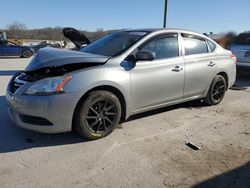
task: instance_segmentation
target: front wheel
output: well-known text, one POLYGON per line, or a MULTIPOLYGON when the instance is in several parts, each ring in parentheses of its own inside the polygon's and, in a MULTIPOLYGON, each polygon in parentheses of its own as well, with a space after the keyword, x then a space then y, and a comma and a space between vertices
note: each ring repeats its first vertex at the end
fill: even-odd
POLYGON ((216 105, 220 103, 223 99, 225 95, 225 93, 227 89, 227 85, 226 81, 224 77, 220 75, 216 75, 211 84, 208 92, 206 97, 204 98, 204 102, 205 102, 210 105, 216 105))
POLYGON ((121 116, 121 105, 119 99, 112 93, 107 91, 99 90, 101 91, 96 91, 89 93, 88 97, 84 101, 80 102, 80 104, 77 109, 75 119, 76 117, 75 127, 79 134, 88 139, 93 140, 105 137, 113 131, 117 126, 120 120, 121 116))

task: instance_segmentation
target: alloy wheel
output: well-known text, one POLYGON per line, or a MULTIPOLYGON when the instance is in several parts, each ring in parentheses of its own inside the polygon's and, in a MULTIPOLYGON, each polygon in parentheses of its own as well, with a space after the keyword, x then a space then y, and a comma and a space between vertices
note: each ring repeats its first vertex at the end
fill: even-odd
POLYGON ((218 80, 215 84, 212 90, 212 95, 213 99, 216 103, 221 101, 223 98, 225 93, 226 87, 225 82, 222 80, 218 80))
POLYGON ((30 57, 31 56, 31 52, 29 50, 25 50, 23 53, 23 57, 30 57))
POLYGON ((87 114, 86 119, 88 127, 92 132, 97 133, 102 133, 107 131, 111 129, 113 126, 116 120, 117 116, 117 109, 115 104, 110 100, 106 99, 101 99, 103 100, 99 100, 90 106, 89 110, 87 114))

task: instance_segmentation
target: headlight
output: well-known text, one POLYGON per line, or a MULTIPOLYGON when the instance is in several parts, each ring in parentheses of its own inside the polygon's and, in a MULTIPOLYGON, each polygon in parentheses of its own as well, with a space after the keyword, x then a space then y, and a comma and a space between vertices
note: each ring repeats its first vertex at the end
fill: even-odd
POLYGON ((63 88, 66 83, 73 78, 70 76, 66 76, 68 77, 59 77, 44 79, 46 80, 41 80, 36 82, 27 89, 24 93, 24 94, 31 95, 49 95, 58 93, 62 93, 63 92, 63 88))

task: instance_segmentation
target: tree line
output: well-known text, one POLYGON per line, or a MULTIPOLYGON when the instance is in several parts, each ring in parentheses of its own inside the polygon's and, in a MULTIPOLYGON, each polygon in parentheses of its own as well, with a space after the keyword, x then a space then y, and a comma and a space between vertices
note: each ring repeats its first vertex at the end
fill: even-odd
MULTIPOLYGON (((7 37, 10 39, 24 39, 43 40, 67 40, 64 36, 62 31, 63 27, 49 27, 38 29, 27 29, 26 25, 22 23, 16 21, 6 26, 7 30, 0 30, 0 31, 4 31, 7 33, 7 37)), ((92 32, 84 31, 80 31, 91 41, 93 41, 99 38, 108 34, 108 33, 113 32, 113 30, 105 31, 102 29, 97 29, 96 31, 92 32)))

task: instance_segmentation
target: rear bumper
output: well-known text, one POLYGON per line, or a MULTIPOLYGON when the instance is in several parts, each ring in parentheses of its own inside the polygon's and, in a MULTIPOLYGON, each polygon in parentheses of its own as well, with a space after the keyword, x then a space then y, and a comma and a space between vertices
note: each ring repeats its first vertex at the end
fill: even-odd
POLYGON ((237 69, 239 71, 250 71, 250 62, 243 62, 241 61, 236 63, 237 69))

